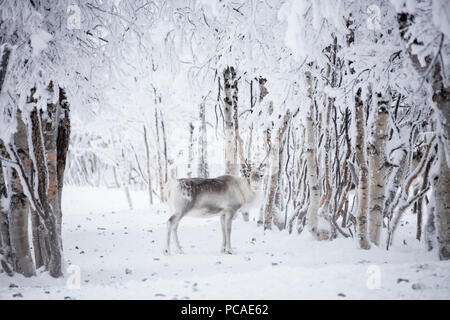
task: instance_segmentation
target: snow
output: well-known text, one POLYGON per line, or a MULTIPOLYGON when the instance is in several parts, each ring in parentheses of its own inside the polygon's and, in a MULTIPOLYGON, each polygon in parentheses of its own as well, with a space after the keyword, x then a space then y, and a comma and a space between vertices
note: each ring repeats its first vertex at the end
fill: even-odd
POLYGON ((30 38, 32 49, 32 55, 33 57, 37 57, 41 52, 42 51, 46 49, 47 47, 48 42, 52 39, 52 35, 45 31, 45 30, 40 29, 30 36, 30 38))
POLYGON ((425 246, 414 239, 415 217, 410 214, 405 216, 408 220, 402 222, 390 251, 374 247, 367 251, 358 249, 355 241, 341 238, 331 241, 314 241, 306 230, 300 235, 273 230, 265 232, 257 227, 255 221, 245 222, 239 217, 233 222, 232 245, 237 253, 233 255, 224 255, 219 252, 221 241, 219 218, 205 219, 187 217, 180 223, 179 236, 186 254, 166 256, 162 254, 166 223, 169 216, 164 205, 158 205, 148 208, 146 194, 142 191, 131 192, 136 210, 127 210, 127 202, 123 191, 116 189, 66 186, 64 191, 63 210, 63 244, 68 270, 64 278, 54 279, 39 269, 37 277, 27 279, 19 274, 12 278, 0 273, 0 299, 357 299, 450 299, 450 261, 439 261, 435 252, 426 252, 425 246), (76 271, 80 271, 80 285, 78 290, 76 271))
POLYGON ((443 33, 448 37, 450 37, 450 2, 446 0, 433 0, 432 5, 432 16, 434 25, 443 33))
MULTIPOLYGON (((447 0, 432 0, 431 3, 432 17, 432 21, 435 26, 440 32, 444 33, 447 37, 450 36, 450 2, 447 0)), ((391 3, 394 7, 397 12, 402 12, 405 8, 407 12, 412 14, 416 13, 418 4, 417 1, 411 0, 391 0, 391 3)))

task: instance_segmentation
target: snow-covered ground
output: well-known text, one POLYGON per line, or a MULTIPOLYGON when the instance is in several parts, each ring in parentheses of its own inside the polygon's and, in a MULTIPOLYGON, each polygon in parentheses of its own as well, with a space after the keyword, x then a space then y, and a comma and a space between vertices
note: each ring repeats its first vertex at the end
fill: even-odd
POLYGON ((271 231, 266 233, 253 222, 244 222, 239 216, 233 223, 232 244, 236 251, 236 255, 224 255, 219 252, 221 241, 220 223, 218 218, 204 219, 186 217, 180 224, 179 235, 186 254, 167 256, 161 254, 168 215, 164 206, 148 208, 145 192, 133 192, 135 210, 127 210, 124 193, 115 189, 97 188, 66 187, 63 206, 65 212, 63 231, 65 258, 67 262, 65 279, 54 279, 40 270, 37 277, 27 279, 20 275, 11 278, 0 273, 0 299, 355 299, 450 299, 450 261, 440 262, 434 253, 429 253, 414 238, 414 217, 410 216, 398 230, 395 244, 389 252, 375 247, 368 251, 358 250, 354 241, 346 239, 319 242, 313 241, 307 232, 300 235, 271 231))

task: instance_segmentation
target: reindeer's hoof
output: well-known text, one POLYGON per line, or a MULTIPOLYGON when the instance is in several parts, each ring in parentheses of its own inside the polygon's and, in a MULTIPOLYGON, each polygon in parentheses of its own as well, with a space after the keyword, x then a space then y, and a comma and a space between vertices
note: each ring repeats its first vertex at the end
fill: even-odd
POLYGON ((230 254, 231 255, 236 253, 231 249, 226 249, 222 252, 225 254, 230 254))
POLYGON ((170 250, 166 248, 162 250, 164 251, 162 253, 165 255, 170 255, 170 250))

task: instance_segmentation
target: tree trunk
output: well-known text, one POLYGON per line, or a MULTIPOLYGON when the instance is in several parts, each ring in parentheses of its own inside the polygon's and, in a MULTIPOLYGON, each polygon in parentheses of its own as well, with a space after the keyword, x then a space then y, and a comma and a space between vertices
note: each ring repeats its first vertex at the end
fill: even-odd
MULTIPOLYGON (((0 271, 3 269, 8 275, 12 276, 13 274, 12 265, 12 254, 11 250, 9 228, 8 213, 5 208, 2 207, 2 202, 8 200, 6 181, 6 170, 3 169, 2 161, 0 161, 0 271)), ((8 43, 1 45, 0 52, 1 59, 0 64, 0 93, 2 92, 3 86, 7 71, 11 50, 8 43)), ((4 157, 6 156, 6 150, 2 140, 0 140, 0 155, 4 157)))
MULTIPOLYGON (((249 132, 247 143, 247 159, 249 164, 252 165, 252 153, 253 135, 253 123, 250 125, 249 132)), ((253 90, 253 80, 251 80, 250 83, 250 111, 252 115, 254 111, 253 109, 255 104, 255 102, 254 104, 253 90)))
MULTIPOLYGON (((58 234, 61 235, 61 213, 59 209, 58 190, 57 163, 57 138, 59 119, 59 109, 56 104, 48 102, 46 116, 43 116, 42 111, 40 116, 44 141, 45 158, 45 162, 47 173, 47 177, 48 181, 47 186, 47 191, 49 202, 52 208, 56 218, 58 231, 58 234)), ((50 94, 49 101, 53 100, 54 91, 53 82, 50 83, 47 89, 50 94)))
MULTIPOLYGON (((32 260, 32 256, 28 234, 28 224, 30 208, 29 202, 25 194, 20 175, 16 168, 10 168, 11 195, 10 199, 9 224, 9 228, 13 266, 15 271, 27 277, 29 277, 35 274, 35 268, 32 260)), ((17 113, 17 131, 14 135, 14 144, 15 148, 14 152, 17 154, 18 160, 20 159, 25 174, 30 175, 32 162, 28 156, 27 132, 27 128, 22 119, 22 114, 19 110, 17 113)), ((29 177, 22 177, 25 179, 29 177)))
MULTIPOLYGON (((0 161, 0 271, 2 270, 6 272, 9 276, 13 276, 12 259, 9 230, 8 214, 6 210, 2 205, 3 201, 7 201, 8 197, 6 183, 6 179, 3 168, 2 161, 0 161)), ((0 149, 4 148, 3 144, 0 140, 0 149)), ((0 151, 0 155, 3 155, 4 152, 0 151)))
POLYGON ((290 112, 288 109, 285 115, 281 126, 278 130, 277 134, 272 144, 271 153, 271 172, 269 188, 269 192, 267 198, 265 209, 264 224, 264 229, 272 229, 272 222, 274 215, 274 205, 276 193, 279 187, 280 169, 281 169, 279 160, 281 156, 282 149, 282 145, 284 141, 283 137, 288 125, 290 118, 290 112))
MULTIPOLYGON (((27 101, 32 110, 24 115, 27 119, 26 124, 23 120, 21 110, 17 111, 16 116, 17 127, 12 142, 7 147, 1 143, 0 149, 2 157, 12 160, 8 170, 9 199, 10 203, 8 216, 5 216, 0 206, 0 251, 2 268, 9 274, 8 265, 8 260, 12 262, 14 270, 27 277, 35 274, 35 269, 30 248, 29 233, 29 215, 32 210, 32 230, 35 258, 38 267, 45 265, 52 277, 58 277, 62 275, 61 211, 61 197, 64 173, 69 141, 70 126, 69 117, 69 107, 64 90, 60 88, 57 104, 52 103, 54 91, 52 80, 47 87, 49 95, 46 113, 36 108, 37 99, 33 96, 36 91, 33 87, 27 101)), ((8 46, 2 46, 2 56, 0 76, 0 92, 3 85, 10 51, 8 46)), ((3 169, 0 162, 0 199, 5 197, 5 181, 3 169)))
MULTIPOLYGON (((265 85, 267 81, 265 78, 259 77, 258 81, 259 85, 259 93, 258 102, 260 106, 264 98, 268 93, 268 91, 265 85)), ((263 134, 263 138, 264 154, 268 154, 270 150, 271 133, 271 129, 267 128, 269 129, 264 130, 263 134)), ((264 195, 266 194, 269 182, 269 175, 265 173, 267 173, 266 165, 265 167, 264 165, 262 175, 263 173, 263 181, 262 186, 264 195)), ((264 208, 262 204, 260 207, 258 220, 256 225, 260 226, 264 225, 264 208)), ((269 116, 271 115, 273 110, 272 105, 272 101, 269 104, 269 116)), ((250 151, 251 146, 249 146, 250 151)))
POLYGON ((389 97, 383 98, 381 93, 376 93, 377 101, 373 113, 374 118, 370 130, 371 139, 368 147, 369 181, 369 236, 372 243, 379 246, 380 242, 380 235, 382 223, 382 217, 384 201, 384 191, 386 170, 385 161, 385 148, 387 137, 387 126, 389 114, 390 100, 390 93, 388 93, 389 97))
MULTIPOLYGON (((54 208, 49 193, 49 188, 50 174, 48 170, 46 152, 44 144, 44 133, 42 129, 42 125, 41 112, 34 107, 30 115, 31 129, 31 138, 32 146, 35 162, 35 173, 37 177, 37 195, 39 200, 35 202, 35 206, 39 206, 40 214, 46 229, 44 233, 49 251, 48 268, 50 275, 56 278, 62 276, 62 244, 60 234, 60 230, 58 226, 58 218, 56 215, 56 203, 54 208)), ((41 252, 47 249, 47 244, 44 249, 41 247, 41 252)))
POLYGON ((9 44, 5 43, 0 47, 1 58, 0 65, 0 93, 2 92, 3 86, 7 71, 8 67, 11 50, 9 44))
POLYGON ((208 178, 209 174, 208 172, 207 153, 207 138, 206 123, 205 106, 205 102, 200 103, 199 121, 200 119, 199 134, 199 150, 198 159, 199 157, 198 166, 198 176, 202 178, 208 178))
POLYGON ((66 164, 68 152, 69 148, 71 127, 70 126, 70 106, 68 102, 65 90, 63 88, 59 88, 59 112, 57 134, 57 144, 56 142, 57 150, 57 186, 58 196, 57 194, 58 204, 56 209, 59 217, 59 225, 60 237, 61 235, 61 226, 63 213, 62 212, 62 196, 64 181, 64 173, 66 168, 66 164))
POLYGON ((233 104, 235 97, 234 93, 235 89, 235 85, 234 81, 235 75, 235 71, 233 67, 226 67, 223 73, 224 77, 225 95, 224 101, 225 105, 225 109, 224 113, 225 119, 225 131, 226 141, 225 158, 226 168, 225 170, 226 174, 237 175, 237 161, 235 140, 235 136, 232 113, 233 109, 233 104))
POLYGON ((164 189, 164 178, 162 162, 161 155, 160 138, 159 129, 158 112, 156 108, 155 110, 155 124, 156 136, 157 152, 158 172, 159 179, 160 193, 160 200, 161 202, 165 202, 164 189))
POLYGON ((188 157, 188 166, 187 164, 188 170, 187 175, 190 179, 192 177, 193 171, 193 157, 194 157, 193 153, 194 149, 193 150, 194 140, 194 127, 192 123, 189 123, 189 138, 188 157))
POLYGON ((132 168, 132 164, 130 161, 128 175, 127 179, 127 183, 124 189, 125 189, 125 192, 127 200, 130 210, 132 210, 134 209, 130 192, 129 187, 130 186, 132 181, 131 178, 132 168))
POLYGON ((317 173, 315 147, 316 147, 314 131, 314 108, 313 91, 312 76, 310 71, 305 72, 308 89, 308 94, 310 106, 308 115, 306 119, 306 125, 307 147, 306 152, 307 172, 309 183, 309 204, 306 217, 306 222, 309 230, 316 238, 318 235, 318 213, 320 197, 320 191, 317 173))
MULTIPOLYGON (((129 191, 129 187, 131 170, 127 170, 128 175, 127 179, 127 183, 122 183, 125 179, 124 175, 126 174, 119 170, 118 164, 113 167, 113 174, 116 185, 118 189, 121 189, 123 186, 123 190, 130 210, 133 210, 133 206, 131 196, 129 191)), ((131 163, 130 166, 131 168, 131 163)))
MULTIPOLYGON (((450 260, 450 175, 448 155, 445 151, 443 142, 439 146, 440 150, 440 171, 435 193, 436 198, 435 215, 436 219, 437 235, 439 250, 439 256, 441 260, 450 260)), ((450 125, 450 116, 447 119, 447 126, 450 125)), ((447 115, 448 116, 450 112, 450 106, 448 106, 447 115)), ((442 137, 442 140, 449 140, 442 137)))
MULTIPOLYGON (((416 204, 417 204, 417 224, 416 235, 416 239, 420 241, 421 239, 422 231, 422 227, 423 205, 423 197, 419 198, 416 204)), ((423 182, 422 180, 421 190, 425 190, 429 184, 429 176, 432 165, 434 161, 434 157, 433 156, 432 160, 427 162, 423 176, 423 182)), ((434 203, 433 206, 434 208, 434 203)))
POLYGON ((361 87, 357 91, 355 98, 355 111, 356 133, 356 154, 359 170, 358 195, 358 216, 357 221, 359 244, 360 248, 369 250, 370 246, 367 235, 367 216, 369 195, 368 192, 368 172, 366 163, 365 148, 365 132, 364 123, 365 125, 363 102, 361 98, 361 87))
POLYGON ((151 206, 153 203, 152 184, 151 176, 150 159, 150 154, 148 138, 146 125, 143 126, 144 132, 144 138, 146 154, 146 159, 147 179, 148 188, 149 200, 151 206))
POLYGON ((427 250, 430 251, 434 250, 436 240, 436 236, 435 215, 435 188, 433 185, 431 188, 430 203, 427 209, 427 220, 425 228, 425 241, 427 246, 427 250))
MULTIPOLYGON (((271 130, 272 129, 268 128, 264 131, 264 137, 263 137, 265 141, 264 146, 264 153, 267 154, 271 151, 271 130)), ((266 195, 269 187, 270 179, 270 175, 268 174, 269 170, 264 167, 263 184, 263 194, 266 195)), ((264 225, 265 208, 262 204, 260 207, 259 217, 257 223, 258 227, 264 225)))
MULTIPOLYGON (((162 135, 163 141, 163 145, 164 165, 164 184, 166 185, 168 181, 168 164, 167 145, 167 140, 164 121, 163 115, 161 110, 160 112, 161 118, 160 122, 161 124, 162 135)), ((167 200, 166 197, 166 193, 165 196, 165 201, 167 200)))
MULTIPOLYGON (((61 212, 60 194, 62 190, 63 180, 69 135, 69 110, 64 91, 60 92, 60 98, 57 104, 48 103, 46 113, 37 109, 37 99, 33 96, 37 89, 33 88, 27 102, 32 109, 27 115, 26 125, 22 118, 22 111, 17 111, 17 129, 12 142, 2 153, 13 156, 9 179, 11 193, 9 218, 8 216, 10 242, 14 269, 26 276, 35 274, 28 236, 29 228, 28 224, 30 210, 32 213, 31 219, 35 261, 38 268, 44 264, 51 276, 58 277, 62 275, 61 212), (59 139, 57 133, 61 133, 59 139)), ((48 87, 49 93, 53 94, 53 85, 51 81, 48 87)))
POLYGON ((434 67, 432 84, 433 92, 433 100, 435 104, 440 122, 440 137, 439 141, 440 157, 440 169, 439 178, 436 187, 436 209, 437 231, 439 250, 439 256, 441 260, 450 260, 450 170, 450 152, 449 148, 450 140, 450 87, 445 87, 443 78, 441 72, 441 63, 437 61, 434 67))
MULTIPOLYGON (((412 52, 411 44, 424 44, 417 39, 410 39, 411 35, 407 32, 410 25, 414 23, 414 16, 404 12, 398 14, 398 18, 400 34, 404 41, 410 44, 408 48, 409 54, 412 64, 418 73, 425 77, 431 68, 432 73, 431 86, 433 93, 432 99, 435 103, 435 108, 439 123, 438 127, 439 143, 439 150, 440 169, 439 178, 435 190, 435 209, 434 214, 436 222, 437 233, 437 237, 439 248, 439 256, 441 260, 450 260, 450 193, 447 191, 450 190, 450 152, 448 149, 450 142, 450 87, 445 85, 449 83, 443 79, 442 72, 441 59, 430 59, 426 66, 422 67, 419 57, 412 52)), ((442 32, 441 37, 441 48, 446 37, 445 36, 442 32)), ((435 54, 438 58, 439 52, 435 54)))
POLYGON ((37 211, 33 209, 31 211, 32 235, 32 237, 36 269, 38 269, 43 266, 47 266, 49 261, 44 259, 44 257, 49 257, 43 252, 48 248, 40 245, 43 243, 41 237, 45 237, 42 233, 42 228, 43 228, 41 220, 37 211))

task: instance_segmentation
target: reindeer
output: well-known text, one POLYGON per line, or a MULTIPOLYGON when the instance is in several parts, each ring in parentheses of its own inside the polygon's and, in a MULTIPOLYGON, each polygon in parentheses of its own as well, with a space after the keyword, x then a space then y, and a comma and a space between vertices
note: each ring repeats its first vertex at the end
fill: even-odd
POLYGON ((200 178, 185 178, 173 180, 169 187, 169 204, 174 214, 168 219, 167 226, 167 239, 163 254, 170 254, 170 243, 172 232, 176 243, 177 253, 183 253, 177 234, 178 225, 181 219, 185 216, 205 217, 220 216, 223 238, 221 252, 231 254, 233 253, 230 240, 232 221, 237 211, 240 210, 244 212, 258 203, 258 192, 253 190, 258 188, 262 175, 261 173, 262 163, 258 168, 250 172, 245 173, 243 178, 230 175, 225 175, 210 179, 200 178))

